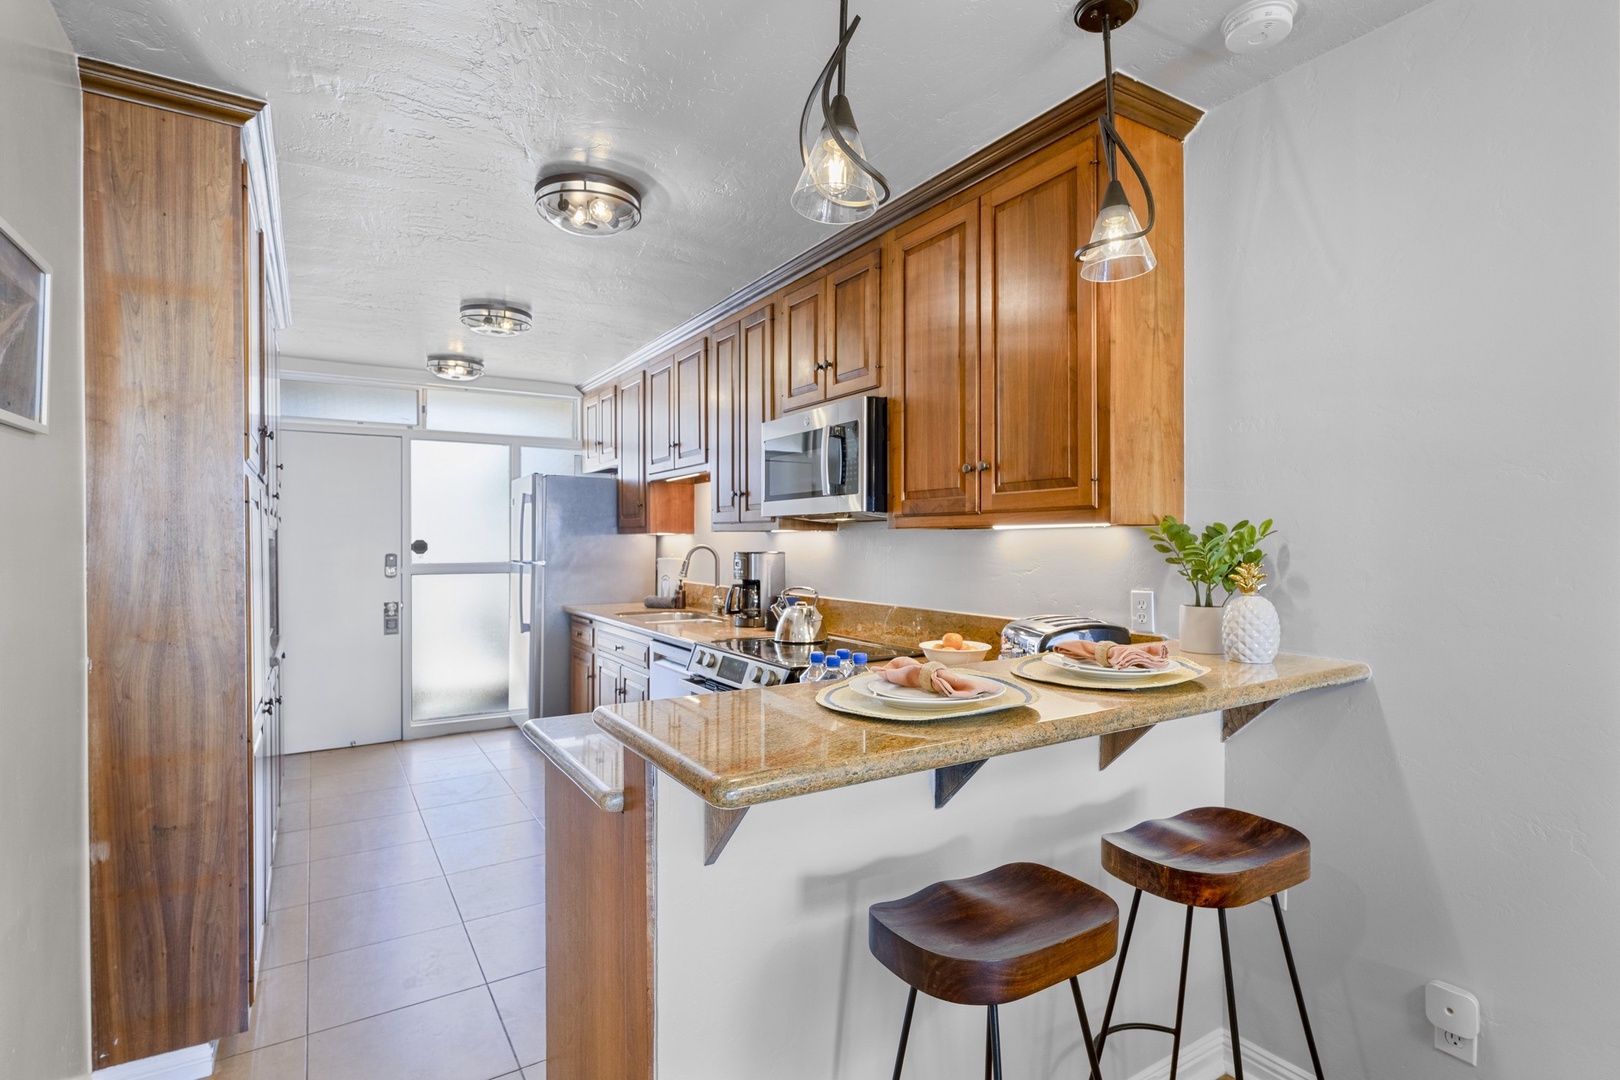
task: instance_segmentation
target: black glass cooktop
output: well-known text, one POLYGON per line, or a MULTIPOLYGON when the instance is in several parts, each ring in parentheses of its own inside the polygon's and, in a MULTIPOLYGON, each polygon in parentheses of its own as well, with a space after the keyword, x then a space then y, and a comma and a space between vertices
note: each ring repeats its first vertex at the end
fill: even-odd
POLYGON ((800 671, 809 667, 811 651, 830 653, 842 648, 865 653, 870 663, 883 663, 902 655, 915 656, 921 653, 917 650, 831 636, 821 642, 813 644, 798 644, 779 642, 769 638, 743 638, 723 640, 713 643, 713 647, 745 656, 795 671, 800 671))

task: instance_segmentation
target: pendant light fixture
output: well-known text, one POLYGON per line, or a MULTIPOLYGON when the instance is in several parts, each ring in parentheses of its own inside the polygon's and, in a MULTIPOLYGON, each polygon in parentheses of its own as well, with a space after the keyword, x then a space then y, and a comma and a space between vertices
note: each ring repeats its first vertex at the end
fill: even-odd
POLYGON ((520 334, 532 329, 532 315, 528 310, 513 304, 497 301, 471 301, 460 305, 460 321, 474 332, 489 336, 508 337, 520 334))
POLYGON ((840 35, 837 46, 812 87, 802 112, 798 131, 803 170, 791 198, 791 205, 801 216, 826 224, 845 225, 871 216, 891 195, 885 177, 864 157, 865 152, 846 93, 846 51, 861 18, 849 20, 846 0, 840 0, 840 35), (813 115, 820 122, 812 126, 813 115))
POLYGON ((452 381, 471 381, 477 379, 483 375, 484 361, 478 357, 455 353, 430 354, 427 359, 427 368, 431 373, 440 378, 452 381))
POLYGON ((1152 190, 1140 166, 1119 135, 1115 125, 1114 80, 1111 53, 1111 31, 1127 23, 1138 10, 1138 0, 1081 0, 1074 11, 1074 23, 1084 31, 1102 34, 1105 59, 1105 114, 1099 121, 1104 141, 1109 180, 1090 240, 1076 252, 1083 279, 1100 282, 1115 282, 1137 277, 1154 269, 1157 260, 1146 237, 1155 223, 1156 212, 1152 190), (1143 189, 1148 219, 1145 227, 1141 226, 1118 178, 1116 151, 1122 152, 1143 189))
POLYGON ((564 172, 542 176, 535 186, 535 205, 541 216, 563 231, 576 235, 598 237, 624 232, 634 227, 641 219, 641 194, 627 181, 607 173, 589 172, 564 172))

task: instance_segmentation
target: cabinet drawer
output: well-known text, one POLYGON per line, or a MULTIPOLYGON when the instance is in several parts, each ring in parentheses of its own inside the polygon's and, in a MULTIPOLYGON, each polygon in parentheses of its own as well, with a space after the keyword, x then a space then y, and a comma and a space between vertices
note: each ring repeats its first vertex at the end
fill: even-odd
POLYGON ((591 620, 576 617, 570 619, 570 632, 572 643, 588 650, 593 646, 594 625, 591 620))
POLYGON ((620 635, 603 630, 596 633, 594 647, 596 653, 600 656, 612 658, 621 664, 647 670, 649 665, 649 644, 646 640, 620 635))

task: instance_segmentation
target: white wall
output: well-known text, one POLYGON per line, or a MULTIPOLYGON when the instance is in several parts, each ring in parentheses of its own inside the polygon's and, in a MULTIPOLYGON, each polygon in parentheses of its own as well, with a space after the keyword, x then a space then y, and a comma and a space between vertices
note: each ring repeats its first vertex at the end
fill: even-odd
POLYGON ((0 1040, 0 1076, 47 1080, 87 1074, 89 1062, 84 509, 83 354, 81 280, 81 116, 74 54, 48 0, 0 0, 0 213, 54 270, 50 335, 49 434, 39 435, 0 425, 0 868, 0 1040))
MULTIPOLYGON (((1188 510, 1195 519, 1249 512, 1275 516, 1289 533, 1278 589, 1287 649, 1367 659, 1372 683, 1287 704, 1228 744, 1229 801, 1297 824, 1314 840, 1314 880, 1297 891, 1290 915, 1329 1076, 1522 1078, 1613 1075, 1620 1045, 1612 1019, 1620 944, 1620 727, 1614 657, 1620 645, 1620 581, 1613 572, 1620 504, 1616 305, 1620 132, 1616 5, 1573 0, 1526 7, 1508 0, 1440 0, 1213 111, 1188 148, 1188 510), (1437 977, 1476 991, 1487 1017, 1477 1073, 1437 1053, 1422 1019, 1421 986, 1437 977)), ((1242 1032, 1299 1062, 1306 1059, 1272 926, 1254 911, 1233 926, 1244 955, 1242 1032)))

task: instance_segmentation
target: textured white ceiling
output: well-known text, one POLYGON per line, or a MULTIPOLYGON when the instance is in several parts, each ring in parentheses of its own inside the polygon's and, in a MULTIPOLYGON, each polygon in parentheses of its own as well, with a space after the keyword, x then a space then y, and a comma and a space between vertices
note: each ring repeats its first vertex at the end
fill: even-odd
MULTIPOLYGON (((799 170, 795 130, 805 94, 836 39, 836 0, 641 0, 54 0, 75 47, 88 56, 248 94, 270 102, 276 132, 293 320, 280 343, 293 356, 420 368, 427 353, 458 344, 486 357, 492 375, 576 382, 596 372, 817 242, 827 230, 794 215, 787 201, 799 170), (571 237, 542 222, 531 205, 534 180, 550 164, 585 162, 629 176, 645 189, 643 224, 628 234, 595 240, 571 237), (498 342, 463 332, 455 315, 461 300, 487 295, 530 302, 537 328, 518 339, 498 342)), ((902 192, 1101 77, 1101 41, 1072 27, 1070 0, 853 0, 863 20, 851 50, 849 91, 870 157, 902 192)), ((1123 70, 1206 109, 1428 2, 1424 0, 1304 0, 1293 36, 1272 51, 1235 58, 1220 43, 1219 22, 1238 0, 1144 0, 1141 14, 1115 38, 1116 64, 1123 70)))

